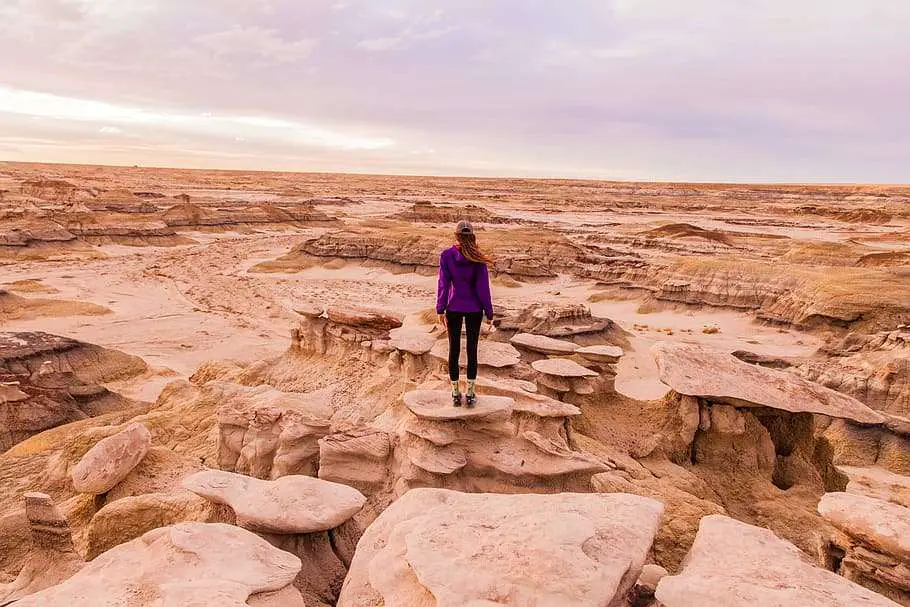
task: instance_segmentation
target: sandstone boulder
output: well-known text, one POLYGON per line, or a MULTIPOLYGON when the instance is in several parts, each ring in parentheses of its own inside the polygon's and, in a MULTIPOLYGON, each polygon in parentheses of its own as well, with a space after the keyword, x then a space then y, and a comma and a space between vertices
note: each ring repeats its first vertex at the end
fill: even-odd
POLYGON ((757 527, 720 515, 711 515, 702 519, 696 538, 680 574, 662 578, 654 595, 666 607, 704 607, 708 605, 721 605, 728 607, 896 607, 896 603, 824 569, 813 566, 798 549, 769 530, 757 527))
POLYGON ((663 509, 659 502, 637 496, 580 494, 528 495, 470 494, 438 489, 413 489, 397 500, 372 523, 361 539, 338 602, 338 607, 439 605, 444 606, 468 605, 585 606, 595 607, 622 602, 643 567, 663 509))
POLYGON ((657 362, 661 381, 677 392, 739 407, 767 407, 795 413, 811 413, 847 419, 859 424, 877 425, 884 423, 885 418, 853 398, 786 372, 745 363, 728 354, 702 346, 682 343, 660 342, 651 349, 657 362))
POLYGON ((609 364, 617 363, 624 354, 623 349, 617 346, 607 345, 592 345, 578 348, 575 353, 583 359, 594 363, 609 364))
POLYGON ((283 590, 292 583, 301 567, 300 558, 273 547, 268 542, 241 528, 223 524, 183 523, 169 527, 156 529, 131 542, 118 546, 99 556, 66 582, 25 598, 16 603, 16 607, 144 607, 157 603, 161 605, 243 607, 251 596, 283 590))
POLYGON ((478 395, 476 406, 472 407, 453 407, 451 395, 442 391, 434 390, 416 390, 404 394, 404 402, 408 409, 419 418, 435 420, 451 420, 477 418, 507 418, 512 410, 513 402, 511 398, 483 395, 478 395))
POLYGON ((99 441, 93 448, 89 450, 73 468, 71 474, 74 486, 77 491, 84 493, 102 494, 108 492, 127 476, 139 463, 150 449, 152 440, 151 434, 145 426, 140 423, 133 423, 117 434, 99 441))
POLYGON ((838 469, 848 477, 849 481, 846 488, 847 492, 877 499, 897 504, 906 508, 910 508, 910 476, 896 474, 880 468, 867 468, 847 466, 839 466, 838 469))
POLYGON ((227 472, 210 470, 197 473, 184 479, 183 487, 216 503, 228 505, 236 513, 238 525, 252 530, 280 534, 302 534, 326 531, 342 524, 361 509, 365 502, 365 497, 357 490, 347 486, 307 476, 285 476, 273 481, 266 481, 227 472))

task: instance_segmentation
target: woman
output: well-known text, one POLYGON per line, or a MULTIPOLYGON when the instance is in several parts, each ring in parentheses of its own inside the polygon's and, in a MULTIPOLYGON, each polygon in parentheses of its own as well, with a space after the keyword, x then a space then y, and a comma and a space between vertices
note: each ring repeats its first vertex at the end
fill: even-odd
POLYGON ((436 310, 439 322, 447 330, 449 339, 448 369, 452 386, 453 405, 457 407, 462 405, 462 396, 459 386, 459 361, 462 321, 466 327, 467 341, 467 378, 466 405, 471 408, 476 402, 475 386, 477 374, 477 353, 482 321, 485 314, 492 329, 493 311, 487 265, 493 260, 478 248, 472 226, 468 221, 460 221, 455 229, 456 244, 442 253, 440 259, 436 310))

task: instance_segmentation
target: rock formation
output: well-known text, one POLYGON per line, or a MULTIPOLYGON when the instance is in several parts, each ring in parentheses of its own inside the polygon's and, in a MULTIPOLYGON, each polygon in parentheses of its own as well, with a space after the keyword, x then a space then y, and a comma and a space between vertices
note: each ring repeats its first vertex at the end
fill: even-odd
POLYGON ((157 600, 163 605, 244 605, 251 596, 280 591, 291 585, 301 568, 300 558, 273 547, 254 534, 241 528, 223 524, 183 523, 148 532, 140 538, 114 548, 96 558, 75 575, 64 582, 18 601, 15 607, 100 607, 105 606, 144 607, 157 600))
POLYGON ((819 513, 844 533, 840 536, 829 537, 823 549, 834 570, 849 579, 873 589, 903 605, 910 604, 910 508, 870 497, 848 493, 829 493, 822 498, 818 506, 819 513))
POLYGON ((136 409, 141 405, 103 387, 101 383, 137 376, 148 368, 145 362, 137 357, 75 340, 38 332, 24 333, 0 333, 0 417, 6 421, 0 429, 0 452, 27 438, 47 429, 63 424, 119 410, 136 409))
POLYGON ((812 565, 803 553, 791 544, 775 536, 771 531, 746 524, 724 516, 712 515, 703 519, 682 573, 662 578, 657 587, 656 598, 667 607, 701 607, 707 605, 720 605, 736 607, 897 607, 895 603, 831 572, 812 565))
POLYGON ((643 567, 662 509, 658 502, 630 495, 519 495, 467 494, 438 489, 414 489, 395 502, 366 531, 359 543, 337 606, 356 607, 379 604, 394 607, 418 605, 544 605, 587 606, 620 604, 629 592, 643 567))
POLYGON ((118 433, 99 442, 90 450, 81 459, 73 468, 71 474, 74 487, 78 492, 100 495, 108 492, 124 479, 139 463, 145 456, 151 446, 152 438, 147 428, 140 423, 134 423, 118 433))

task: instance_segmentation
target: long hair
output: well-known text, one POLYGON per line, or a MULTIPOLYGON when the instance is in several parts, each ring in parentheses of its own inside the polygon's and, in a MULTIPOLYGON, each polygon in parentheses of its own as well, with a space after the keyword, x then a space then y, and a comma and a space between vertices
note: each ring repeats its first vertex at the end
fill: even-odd
POLYGON ((493 263, 492 258, 477 246, 475 234, 468 234, 456 233, 456 238, 460 247, 461 254, 472 262, 487 264, 488 265, 493 263))

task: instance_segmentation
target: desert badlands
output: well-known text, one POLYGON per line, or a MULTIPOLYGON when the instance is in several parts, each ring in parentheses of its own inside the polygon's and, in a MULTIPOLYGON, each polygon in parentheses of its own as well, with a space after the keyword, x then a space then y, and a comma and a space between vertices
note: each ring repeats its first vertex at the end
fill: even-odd
POLYGON ((0 607, 254 606, 265 607, 557 607, 861 607, 910 606, 910 187, 671 184, 231 172, 0 163, 0 607), (445 366, 446 342, 434 311, 438 255, 452 243, 452 225, 463 217, 475 223, 479 242, 490 250, 496 329, 481 335, 477 407, 452 408, 445 366))

